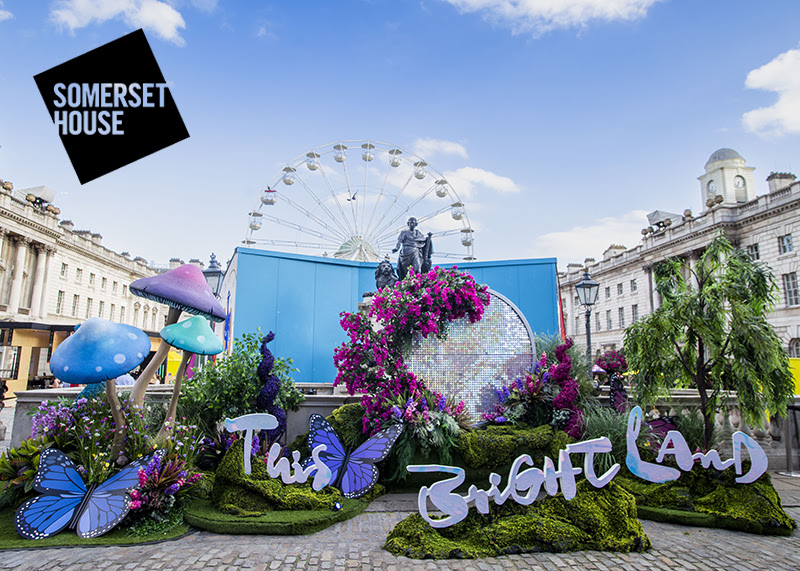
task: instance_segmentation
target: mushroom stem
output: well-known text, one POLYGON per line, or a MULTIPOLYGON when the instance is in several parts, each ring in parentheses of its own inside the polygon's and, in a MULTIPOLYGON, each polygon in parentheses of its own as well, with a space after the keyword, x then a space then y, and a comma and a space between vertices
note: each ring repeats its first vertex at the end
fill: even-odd
MULTIPOLYGON (((166 343, 162 341, 156 353, 137 379, 130 394, 130 399, 135 406, 142 406, 144 399, 146 390, 152 378, 167 356, 170 346, 166 343)), ((176 323, 181 313, 180 309, 170 307, 166 325, 170 325, 176 323)))
POLYGON ((172 420, 174 425, 174 420, 177 413, 177 406, 179 398, 181 382, 190 358, 194 354, 188 351, 183 351, 181 361, 175 377, 172 396, 169 404, 164 422, 158 434, 157 438, 167 435, 172 428, 169 424, 172 420))
POLYGON ((115 379, 108 379, 106 382, 106 399, 111 409, 111 414, 115 424, 115 432, 111 454, 111 460, 116 461, 119 456, 124 452, 124 443, 127 431, 127 425, 125 416, 121 408, 116 389, 115 383, 115 379))

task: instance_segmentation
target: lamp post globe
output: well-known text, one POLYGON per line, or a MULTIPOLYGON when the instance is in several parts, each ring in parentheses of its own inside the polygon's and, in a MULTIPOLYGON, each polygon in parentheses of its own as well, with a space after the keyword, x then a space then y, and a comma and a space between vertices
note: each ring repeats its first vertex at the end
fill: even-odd
POLYGON ((592 375, 591 342, 590 317, 592 307, 596 302, 598 297, 600 284, 590 278, 587 267, 584 272, 582 280, 575 285, 576 292, 578 296, 580 304, 585 308, 585 324, 587 341, 586 342, 587 346, 586 350, 588 373, 588 377, 591 381, 592 375))

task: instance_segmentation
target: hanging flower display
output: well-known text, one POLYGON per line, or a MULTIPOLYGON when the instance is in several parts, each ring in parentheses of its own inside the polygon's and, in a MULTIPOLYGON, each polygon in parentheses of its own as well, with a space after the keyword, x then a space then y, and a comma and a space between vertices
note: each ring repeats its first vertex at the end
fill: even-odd
MULTIPOLYGON (((334 350, 334 361, 338 371, 335 384, 344 384, 350 394, 363 391, 362 403, 367 409, 363 424, 364 432, 373 433, 396 414, 397 400, 412 398, 416 401, 425 390, 424 383, 408 370, 403 360, 403 351, 409 347, 415 333, 427 338, 431 334, 446 337, 447 324, 455 319, 468 318, 472 323, 480 320, 489 301, 488 286, 477 284, 470 275, 457 271, 456 267, 444 269, 437 266, 427 273, 411 273, 393 288, 384 288, 377 293, 367 314, 343 312, 340 321, 350 340, 334 350)), ((457 404, 448 410, 462 412, 464 407, 457 404)))

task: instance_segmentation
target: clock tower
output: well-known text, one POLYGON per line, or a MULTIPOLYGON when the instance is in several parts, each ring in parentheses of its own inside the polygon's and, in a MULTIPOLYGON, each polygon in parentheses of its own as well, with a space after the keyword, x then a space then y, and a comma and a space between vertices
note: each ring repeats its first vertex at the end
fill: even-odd
POLYGON ((745 160, 735 150, 728 148, 723 148, 714 152, 705 165, 705 174, 697 178, 700 182, 702 203, 707 208, 707 202, 711 200, 718 204, 730 206, 747 202, 756 198, 753 172, 756 168, 746 166, 745 160))

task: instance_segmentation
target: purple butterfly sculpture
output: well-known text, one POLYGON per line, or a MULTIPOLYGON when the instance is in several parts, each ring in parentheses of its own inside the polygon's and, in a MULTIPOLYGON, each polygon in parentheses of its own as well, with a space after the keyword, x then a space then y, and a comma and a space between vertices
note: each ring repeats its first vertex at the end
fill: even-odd
MULTIPOLYGON (((352 451, 346 451, 330 423, 319 414, 312 414, 309 418, 308 446, 312 450, 320 444, 326 445, 326 450, 319 454, 320 459, 331 472, 330 485, 339 489, 346 498, 357 498, 366 494, 377 482, 379 473, 375 464, 386 458, 403 429, 403 425, 392 425, 380 431, 352 451)), ((304 464, 304 469, 314 460, 310 458, 304 464)))

